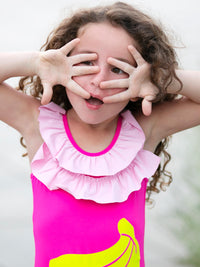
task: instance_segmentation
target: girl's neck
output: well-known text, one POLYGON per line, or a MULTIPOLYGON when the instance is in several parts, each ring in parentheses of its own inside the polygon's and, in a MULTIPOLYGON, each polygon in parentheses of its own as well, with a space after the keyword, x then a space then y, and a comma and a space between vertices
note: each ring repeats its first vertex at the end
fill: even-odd
POLYGON ((95 131, 99 132, 103 131, 102 132, 106 131, 105 132, 114 130, 115 131, 117 124, 117 120, 118 122, 119 115, 117 115, 113 117, 108 120, 104 121, 100 123, 94 124, 90 124, 85 122, 81 120, 74 110, 75 109, 70 109, 67 113, 67 115, 69 126, 73 124, 75 124, 79 125, 79 127, 83 128, 83 130, 95 132, 95 131))
POLYGON ((108 147, 114 138, 117 127, 117 123, 118 121, 119 115, 115 116, 115 117, 101 123, 97 124, 88 124, 82 121, 77 115, 73 109, 72 109, 67 112, 67 119, 69 128, 72 136, 77 145, 82 149, 88 152, 92 153, 96 153, 102 151, 108 147))

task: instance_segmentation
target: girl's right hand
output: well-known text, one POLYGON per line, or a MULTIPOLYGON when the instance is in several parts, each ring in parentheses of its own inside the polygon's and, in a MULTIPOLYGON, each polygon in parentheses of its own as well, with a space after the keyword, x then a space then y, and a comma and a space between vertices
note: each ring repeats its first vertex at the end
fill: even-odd
POLYGON ((79 43, 80 39, 76 38, 65 45, 59 49, 54 49, 39 53, 39 59, 36 65, 36 74, 40 77, 43 87, 43 94, 41 102, 42 104, 46 104, 50 102, 52 97, 53 91, 53 86, 58 84, 62 85, 68 89, 81 96, 85 98, 89 98, 90 96, 88 92, 87 92, 75 82, 72 78, 74 76, 85 75, 98 72, 99 68, 96 66, 78 66, 79 63, 86 61, 94 60, 98 57, 95 53, 85 54, 80 54, 72 56, 67 56, 74 47, 79 43))

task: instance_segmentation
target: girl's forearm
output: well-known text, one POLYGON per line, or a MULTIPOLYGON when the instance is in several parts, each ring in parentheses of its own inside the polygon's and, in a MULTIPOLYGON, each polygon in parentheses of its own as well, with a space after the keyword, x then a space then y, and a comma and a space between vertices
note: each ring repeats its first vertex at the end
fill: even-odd
POLYGON ((7 79, 12 77, 25 76, 32 76, 36 74, 37 70, 37 64, 39 56, 39 52, 8 52, 6 53, 0 53, 0 83, 1 83, 7 79))
POLYGON ((180 79, 183 85, 181 91, 180 88, 180 84, 175 78, 168 88, 168 93, 176 94, 177 93, 186 97, 190 99, 195 102, 200 103, 200 71, 196 71, 180 70, 176 70, 177 77, 180 79))

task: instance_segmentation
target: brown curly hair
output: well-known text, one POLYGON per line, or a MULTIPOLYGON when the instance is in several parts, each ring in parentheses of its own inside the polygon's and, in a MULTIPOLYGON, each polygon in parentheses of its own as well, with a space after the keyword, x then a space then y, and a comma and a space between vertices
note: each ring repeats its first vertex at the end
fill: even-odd
MULTIPOLYGON (((122 27, 135 41, 138 45, 139 50, 144 59, 151 64, 151 81, 156 85, 159 90, 159 92, 153 104, 163 101, 171 101, 177 96, 175 95, 167 94, 166 91, 173 78, 177 79, 180 84, 180 90, 182 86, 181 82, 176 75, 175 70, 178 65, 175 52, 173 47, 170 43, 168 38, 160 25, 147 15, 131 6, 122 2, 117 2, 111 5, 80 10, 76 12, 69 18, 65 18, 56 29, 51 32, 41 50, 58 49, 73 39, 77 37, 80 28, 89 23, 95 23, 108 22, 115 26, 122 27)), ((160 190, 164 190, 172 181, 172 177, 170 173, 166 171, 165 167, 171 158, 170 154, 166 151, 169 139, 169 137, 162 140, 155 149, 155 154, 160 156, 163 155, 163 163, 161 163, 152 178, 151 178, 147 187, 147 199, 150 203, 150 197, 152 192, 160 192, 160 190)), ((39 76, 35 76, 33 77, 25 77, 20 80, 19 85, 19 89, 37 98, 41 99, 43 88, 39 76)), ((71 106, 66 94, 65 88, 60 85, 53 86, 53 94, 52 101, 57 104, 60 105, 67 110, 71 108, 71 106)), ((129 102, 126 108, 130 110, 134 115, 137 112, 141 112, 141 99, 136 102, 129 102)))

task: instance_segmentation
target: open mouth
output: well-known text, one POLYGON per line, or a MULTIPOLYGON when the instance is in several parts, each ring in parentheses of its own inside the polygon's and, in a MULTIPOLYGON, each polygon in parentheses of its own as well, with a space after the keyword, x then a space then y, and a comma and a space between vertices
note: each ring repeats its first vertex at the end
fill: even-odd
POLYGON ((98 106, 103 104, 103 101, 97 98, 91 96, 89 99, 86 99, 86 102, 91 105, 98 106))

